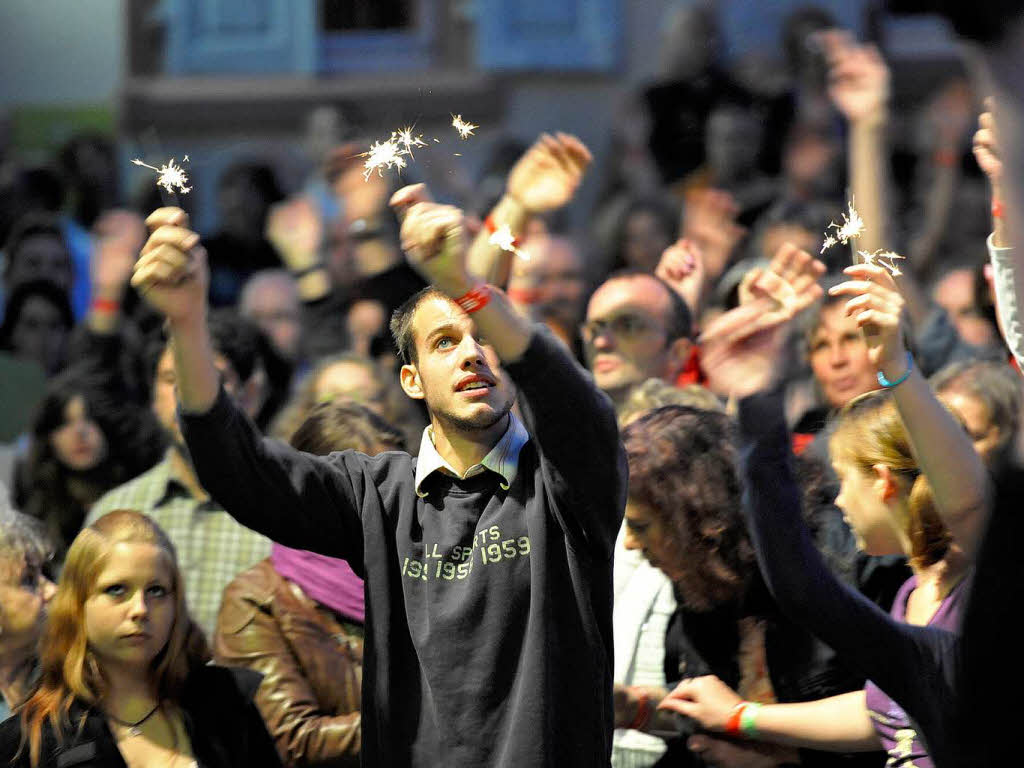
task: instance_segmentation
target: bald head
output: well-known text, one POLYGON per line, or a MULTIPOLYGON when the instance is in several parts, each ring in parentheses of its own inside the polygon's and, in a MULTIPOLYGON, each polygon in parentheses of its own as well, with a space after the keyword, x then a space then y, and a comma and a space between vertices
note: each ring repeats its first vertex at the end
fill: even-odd
POLYGON ((239 310, 242 315, 256 323, 267 336, 278 353, 288 360, 296 361, 300 354, 301 332, 300 301, 295 280, 286 270, 268 270, 255 273, 244 285, 239 302, 239 310))

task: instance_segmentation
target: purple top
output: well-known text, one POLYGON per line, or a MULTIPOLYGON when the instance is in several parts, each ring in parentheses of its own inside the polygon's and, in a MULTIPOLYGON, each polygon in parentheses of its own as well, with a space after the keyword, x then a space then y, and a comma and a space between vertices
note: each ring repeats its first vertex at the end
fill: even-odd
MULTIPOLYGON (((889 757, 886 768, 933 768, 934 764, 903 709, 872 682, 868 681, 865 686, 867 708, 882 744, 889 757)), ((958 632, 961 612, 967 597, 967 590, 964 586, 968 579, 963 577, 942 601, 938 609, 929 621, 928 626, 958 632)), ((907 603, 911 593, 917 585, 917 578, 913 576, 902 585, 893 602, 890 616, 901 622, 905 621, 907 603)))

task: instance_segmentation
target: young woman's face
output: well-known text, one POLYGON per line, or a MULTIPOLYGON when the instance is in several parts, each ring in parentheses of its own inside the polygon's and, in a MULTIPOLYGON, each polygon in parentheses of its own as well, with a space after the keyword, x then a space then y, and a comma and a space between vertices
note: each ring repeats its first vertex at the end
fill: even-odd
POLYGON ((55 592, 55 585, 42 572, 42 563, 35 555, 10 554, 0 555, 0 631, 0 656, 34 648, 40 636, 47 606, 55 592))
POLYGON ((106 457, 107 445, 103 433, 95 421, 88 414, 84 399, 79 395, 69 401, 65 407, 64 423, 50 434, 51 447, 61 463, 71 470, 82 471, 93 469, 106 457))
POLYGON ((866 473, 857 466, 847 461, 834 461, 833 466, 841 483, 840 492, 835 502, 842 512, 844 519, 853 531, 859 550, 873 556, 904 554, 896 523, 889 508, 884 501, 880 481, 866 473))
POLYGON ((119 542, 113 547, 108 560, 98 576, 84 606, 84 622, 89 645, 102 665, 132 669, 147 670, 154 659, 166 646, 175 617, 176 607, 171 568, 167 553, 152 544, 133 542, 119 542))

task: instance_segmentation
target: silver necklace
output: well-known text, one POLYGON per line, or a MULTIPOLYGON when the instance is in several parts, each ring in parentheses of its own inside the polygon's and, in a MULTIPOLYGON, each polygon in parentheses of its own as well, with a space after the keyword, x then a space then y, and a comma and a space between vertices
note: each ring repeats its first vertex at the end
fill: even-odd
POLYGON ((121 719, 108 712, 106 716, 118 724, 127 729, 127 735, 131 737, 137 737, 141 735, 141 726, 149 719, 153 716, 160 707, 160 703, 157 703, 144 717, 134 722, 129 722, 121 719))

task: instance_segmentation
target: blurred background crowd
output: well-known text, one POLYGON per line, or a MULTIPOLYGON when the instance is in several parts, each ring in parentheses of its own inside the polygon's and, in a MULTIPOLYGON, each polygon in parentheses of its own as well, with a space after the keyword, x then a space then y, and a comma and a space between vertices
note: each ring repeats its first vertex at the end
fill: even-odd
MULTIPOLYGON (((113 508, 152 511, 179 550, 190 606, 221 660, 254 666, 267 675, 261 708, 284 759, 293 765, 343 764, 357 756, 362 594, 357 576, 334 561, 277 546, 231 521, 198 484, 175 421, 174 369, 161 324, 128 284, 151 210, 170 203, 187 209, 210 257, 213 339, 227 389, 265 432, 311 452, 416 450, 427 414, 397 388, 398 361, 387 329, 391 312, 424 284, 402 257, 388 197, 402 185, 423 180, 437 199, 465 209, 470 230, 488 232, 502 198, 529 196, 532 180, 517 177, 520 160, 543 131, 572 133, 591 149, 595 161, 570 205, 533 205, 517 234, 519 251, 498 279, 519 308, 560 335, 615 403, 623 426, 654 407, 681 403, 704 415, 679 433, 707 433, 706 450, 727 464, 727 386, 701 367, 699 332, 743 297, 786 241, 819 256, 824 234, 853 201, 868 224, 860 247, 898 251, 915 360, 964 424, 985 460, 996 467, 1017 441, 1021 392, 998 327, 986 239, 993 230, 990 182, 970 151, 983 97, 973 89, 952 29, 940 17, 895 14, 867 0, 809 3, 675 0, 530 2, 415 0, 331 2, 8 2, 0 11, 6 38, 0 88, 0 480, 15 507, 40 522, 54 553, 51 577, 82 524, 113 508), (404 170, 365 175, 360 152, 408 124, 427 141, 404 170), (186 156, 192 192, 169 197, 131 157, 157 165, 186 156), (449 124, 454 113, 481 127, 461 140, 449 124)), ((618 612, 617 683, 657 687, 710 670, 752 699, 769 673, 749 675, 750 664, 772 667, 770 700, 802 700, 855 689, 864 681, 819 656, 772 651, 772 634, 786 631, 760 590, 716 592, 696 567, 656 578, 636 575, 641 556, 622 548, 622 590, 632 578, 647 612, 618 612)), ((908 573, 905 558, 862 555, 837 510, 827 437, 832 414, 878 385, 863 334, 838 301, 825 296, 787 346, 786 410, 804 472, 810 524, 836 571, 887 610, 908 573)), ((623 728, 617 738, 615 765, 650 765, 664 759, 666 739, 623 728)), ((713 563, 725 546, 729 569, 756 572, 748 542, 725 533, 712 544, 696 535, 691 563, 713 563)), ((680 485, 675 498, 699 497, 722 530, 737 524, 735 494, 710 502, 699 488, 680 485)), ((826 288, 852 259, 849 247, 822 251, 826 288)), ((677 474, 703 477, 687 455, 681 446, 677 474)), ((659 545, 633 543, 655 561, 659 545)), ((633 720, 625 692, 622 727, 633 720)))

